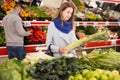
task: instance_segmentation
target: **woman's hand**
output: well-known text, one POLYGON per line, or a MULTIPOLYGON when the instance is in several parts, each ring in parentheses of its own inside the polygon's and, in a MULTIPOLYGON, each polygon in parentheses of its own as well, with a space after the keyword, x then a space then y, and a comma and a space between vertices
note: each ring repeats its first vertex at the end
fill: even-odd
POLYGON ((60 47, 59 52, 63 54, 68 53, 68 50, 65 48, 61 48, 60 47))

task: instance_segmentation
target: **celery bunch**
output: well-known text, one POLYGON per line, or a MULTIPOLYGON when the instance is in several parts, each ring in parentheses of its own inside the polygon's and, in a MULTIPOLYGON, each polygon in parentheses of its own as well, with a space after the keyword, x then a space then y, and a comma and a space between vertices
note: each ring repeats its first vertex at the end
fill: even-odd
POLYGON ((98 68, 110 70, 114 70, 115 69, 120 71, 120 66, 119 68, 120 64, 120 59, 119 55, 120 57, 120 52, 116 52, 114 49, 110 48, 111 49, 95 49, 91 52, 85 56, 85 59, 86 57, 89 62, 91 67, 94 68, 98 68))
POLYGON ((103 30, 105 31, 98 32, 96 33, 81 39, 77 40, 76 42, 72 43, 65 48, 69 51, 75 48, 80 46, 81 45, 85 44, 87 42, 94 40, 108 40, 110 38, 108 34, 107 30, 103 30))

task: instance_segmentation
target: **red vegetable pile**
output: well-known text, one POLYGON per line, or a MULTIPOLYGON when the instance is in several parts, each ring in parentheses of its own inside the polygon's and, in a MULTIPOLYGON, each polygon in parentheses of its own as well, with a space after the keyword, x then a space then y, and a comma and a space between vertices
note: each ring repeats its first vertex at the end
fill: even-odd
POLYGON ((28 38, 28 42, 33 44, 44 43, 45 43, 46 39, 46 33, 42 31, 42 26, 32 26, 28 29, 32 31, 32 36, 31 34, 28 38))

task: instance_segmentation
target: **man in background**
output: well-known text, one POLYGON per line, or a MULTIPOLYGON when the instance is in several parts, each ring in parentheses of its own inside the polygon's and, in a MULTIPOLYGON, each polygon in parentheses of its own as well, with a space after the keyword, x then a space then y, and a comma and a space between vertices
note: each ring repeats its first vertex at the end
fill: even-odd
POLYGON ((24 36, 28 36, 31 35, 31 31, 26 31, 24 30, 22 20, 20 16, 22 14, 23 10, 23 6, 21 4, 17 3, 15 6, 13 11, 9 14, 4 17, 2 23, 3 21, 4 30, 5 32, 6 44, 8 51, 8 55, 9 59, 16 58, 20 60, 23 60, 25 58, 26 54, 26 52, 23 45, 24 45, 24 36))

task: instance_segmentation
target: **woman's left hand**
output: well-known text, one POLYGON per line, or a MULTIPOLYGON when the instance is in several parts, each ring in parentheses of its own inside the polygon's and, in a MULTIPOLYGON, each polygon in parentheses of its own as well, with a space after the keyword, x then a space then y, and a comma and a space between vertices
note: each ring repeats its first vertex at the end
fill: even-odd
POLYGON ((59 52, 63 54, 68 53, 68 50, 65 48, 61 48, 60 47, 59 52))

